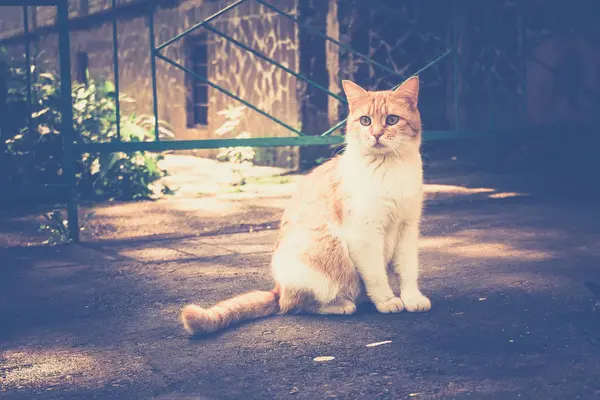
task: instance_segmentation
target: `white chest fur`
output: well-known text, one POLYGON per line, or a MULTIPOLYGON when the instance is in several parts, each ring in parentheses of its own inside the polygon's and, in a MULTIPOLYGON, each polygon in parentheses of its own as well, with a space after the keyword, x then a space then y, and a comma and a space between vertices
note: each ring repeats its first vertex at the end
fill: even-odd
POLYGON ((411 218, 420 211, 423 188, 421 161, 405 162, 391 158, 367 164, 363 163, 341 162, 342 188, 345 195, 345 210, 350 223, 375 225, 382 229, 411 218))
POLYGON ((383 242, 383 255, 386 263, 390 261, 396 249, 403 225, 410 223, 418 223, 421 212, 423 193, 422 164, 419 158, 412 162, 390 159, 366 164, 363 159, 353 160, 349 158, 340 162, 341 186, 344 199, 344 215, 342 226, 338 228, 339 235, 346 244, 355 243, 354 248, 363 251, 370 241, 383 242))

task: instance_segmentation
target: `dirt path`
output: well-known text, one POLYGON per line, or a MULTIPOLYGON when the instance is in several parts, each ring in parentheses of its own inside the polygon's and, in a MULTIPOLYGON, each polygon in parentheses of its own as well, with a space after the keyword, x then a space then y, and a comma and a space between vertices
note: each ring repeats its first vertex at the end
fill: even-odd
POLYGON ((97 210, 103 226, 82 245, 54 247, 6 247, 0 250, 0 399, 93 399, 281 399, 399 399, 478 398, 587 399, 600 398, 600 314, 593 309, 598 299, 584 286, 585 281, 600 282, 599 209, 589 202, 567 203, 534 193, 525 197, 522 185, 506 177, 477 175, 431 176, 421 243, 424 291, 431 296, 435 308, 428 314, 380 315, 368 306, 352 317, 281 316, 249 323, 202 340, 188 340, 177 320, 178 309, 191 300, 205 305, 249 289, 271 287, 268 271, 270 251, 276 235, 276 223, 294 180, 252 193, 222 193, 214 197, 183 195, 164 201, 107 206, 97 210), (329 361, 313 361, 318 356, 336 357, 329 361), (371 348, 366 344, 391 341, 371 348))

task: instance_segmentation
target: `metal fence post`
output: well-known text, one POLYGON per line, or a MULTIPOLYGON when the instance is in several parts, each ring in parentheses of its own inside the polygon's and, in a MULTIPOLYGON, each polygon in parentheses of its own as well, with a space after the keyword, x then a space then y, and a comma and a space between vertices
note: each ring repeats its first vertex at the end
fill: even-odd
POLYGON ((459 55, 458 25, 459 21, 458 14, 458 1, 454 0, 453 3, 453 28, 452 41, 453 57, 453 77, 454 99, 455 127, 455 131, 457 132, 461 129, 460 118, 460 92, 459 88, 460 82, 459 74, 460 62, 459 55))
POLYGON ((155 4, 151 4, 148 17, 149 39, 149 45, 151 68, 151 75, 152 91, 153 101, 154 125, 155 140, 160 141, 159 134, 158 102, 157 84, 156 61, 157 51, 155 43, 154 18, 155 10, 156 9, 155 4))
MULTIPOLYGON (((8 82, 9 68, 0 57, 0 171, 7 171, 5 162, 7 162, 6 157, 6 145, 4 136, 6 133, 5 125, 7 119, 4 114, 7 113, 8 95, 8 82)), ((4 184, 3 180, 7 177, 3 176, 0 179, 0 184, 4 184)))
MULTIPOLYGON (((491 131, 494 129, 495 121, 495 109, 496 103, 494 97, 494 77, 491 68, 492 64, 488 63, 486 66, 488 77, 488 85, 487 89, 488 105, 488 130, 491 131)), ((485 12, 486 28, 486 39, 487 46, 492 47, 494 42, 493 19, 493 15, 491 7, 487 7, 485 12)))
POLYGON ((518 2, 518 23, 519 45, 519 49, 521 65, 520 74, 521 74, 522 96, 522 104, 521 104, 523 116, 523 122, 527 123, 528 119, 527 88, 527 57, 528 53, 527 40, 527 35, 524 18, 525 9, 522 3, 518 2))
POLYGON ((77 187, 75 171, 76 161, 76 155, 74 147, 75 135, 73 128, 72 91, 71 75, 70 52, 69 24, 68 5, 67 0, 62 0, 58 3, 57 10, 57 17, 58 23, 60 71, 62 127, 61 133, 63 148, 63 173, 66 178, 68 187, 67 208, 69 232, 70 239, 75 243, 79 242, 79 229, 77 195, 77 187))
POLYGON ((31 135, 33 130, 32 105, 32 88, 31 53, 30 49, 31 45, 31 41, 29 25, 29 18, 28 7, 26 4, 23 8, 24 31, 25 39, 25 51, 26 83, 27 86, 26 91, 26 96, 28 116, 27 124, 28 128, 28 135, 31 135))
POLYGON ((114 75, 115 97, 116 128, 117 140, 121 142, 121 124, 120 117, 121 119, 120 104, 120 89, 119 72, 118 49, 118 31, 117 0, 112 0, 111 7, 112 5, 113 19, 112 23, 113 47, 113 71, 114 75))

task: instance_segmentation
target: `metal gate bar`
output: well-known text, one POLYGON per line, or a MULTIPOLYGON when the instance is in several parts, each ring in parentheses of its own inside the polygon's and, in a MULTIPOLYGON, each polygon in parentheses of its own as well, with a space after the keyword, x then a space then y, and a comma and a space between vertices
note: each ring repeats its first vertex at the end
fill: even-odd
POLYGON ((116 10, 117 8, 117 0, 111 0, 111 7, 113 11, 112 26, 113 61, 113 71, 115 77, 114 81, 115 93, 115 103, 116 125, 116 130, 117 140, 121 142, 121 124, 120 101, 119 69, 118 52, 118 18, 116 10))
POLYGON ((79 226, 77 196, 77 188, 75 170, 76 161, 79 154, 74 150, 75 136, 73 129, 72 88, 70 54, 69 20, 68 9, 68 0, 59 0, 57 7, 57 19, 59 27, 59 48, 60 70, 62 129, 61 134, 63 146, 63 170, 67 180, 68 189, 67 204, 67 216, 70 239, 75 242, 79 242, 79 226))

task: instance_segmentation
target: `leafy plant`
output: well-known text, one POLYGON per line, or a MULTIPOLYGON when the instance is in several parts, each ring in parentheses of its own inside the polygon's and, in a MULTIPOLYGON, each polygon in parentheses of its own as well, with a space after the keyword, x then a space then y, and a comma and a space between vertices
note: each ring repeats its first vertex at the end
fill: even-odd
MULTIPOLYGON (((77 174, 79 191, 83 197, 94 199, 116 199, 123 200, 151 198, 172 192, 168 187, 157 183, 167 173, 157 165, 162 159, 161 155, 140 151, 131 153, 89 154, 83 155, 77 174)), ((74 89, 74 122, 79 142, 109 142, 118 140, 114 86, 108 81, 101 85, 92 80, 88 85, 77 85, 74 89)), ((154 139, 154 119, 144 115, 138 117, 134 114, 120 118, 120 139, 125 142, 139 142, 154 139)), ((159 133, 162 138, 174 136, 165 122, 159 122, 159 133)), ((120 102, 134 102, 127 95, 121 95, 120 102)))
MULTIPOLYGON (((232 173, 230 184, 231 185, 239 188, 247 183, 244 169, 253 164, 256 154, 253 148, 248 146, 234 147, 221 148, 216 158, 221 161, 226 161, 232 164, 232 173)), ((244 105, 237 107, 229 107, 228 109, 220 111, 216 114, 224 116, 226 120, 223 125, 216 130, 215 134, 219 136, 224 136, 230 134, 238 129, 243 117, 243 113, 246 108, 244 105)), ((244 131, 235 136, 236 139, 242 139, 251 137, 248 132, 244 131)))
MULTIPOLYGON (((61 210, 55 209, 47 213, 43 214, 46 222, 40 225, 39 231, 48 233, 49 237, 44 243, 45 244, 55 245, 69 243, 71 242, 70 235, 70 231, 68 221, 61 210)), ((84 231, 87 224, 94 214, 95 213, 88 213, 80 223, 80 231, 84 231)))
MULTIPOLYGON (((23 69, 11 69, 12 87, 9 91, 8 104, 14 118, 6 139, 5 154, 9 168, 4 178, 10 183, 29 184, 55 184, 64 183, 62 163, 60 96, 59 82, 53 74, 40 73, 32 88, 34 103, 30 110, 25 101, 24 73, 23 69), (31 110, 31 122, 27 119, 31 110)), ((82 198, 92 200, 126 200, 150 198, 172 193, 171 189, 158 182, 167 172, 160 168, 161 155, 140 151, 129 154, 122 153, 100 154, 83 154, 76 164, 76 176, 78 192, 82 198)), ((86 84, 76 84, 72 90, 73 108, 73 125, 77 143, 111 142, 118 140, 116 107, 114 86, 109 82, 91 80, 86 84)), ((124 115, 120 120, 120 139, 126 142, 152 140, 154 135, 154 119, 148 116, 124 115)), ((163 121, 159 121, 159 133, 162 138, 173 137, 170 127, 163 121)), ((123 94, 119 97, 122 103, 132 103, 132 99, 123 94)))

